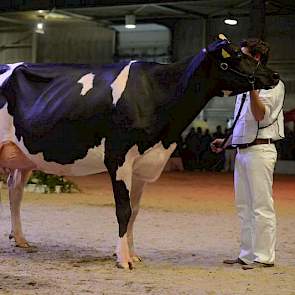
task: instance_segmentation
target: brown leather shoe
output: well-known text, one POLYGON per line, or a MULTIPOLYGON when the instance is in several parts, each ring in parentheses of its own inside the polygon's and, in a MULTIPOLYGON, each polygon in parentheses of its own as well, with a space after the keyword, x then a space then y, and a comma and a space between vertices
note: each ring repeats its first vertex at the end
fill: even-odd
POLYGON ((262 263, 254 261, 253 263, 244 265, 242 267, 243 270, 255 269, 260 268, 270 267, 274 267, 274 264, 270 264, 262 263))
POLYGON ((246 263, 239 258, 235 258, 237 259, 229 259, 223 260, 223 263, 227 264, 231 264, 231 265, 235 264, 246 265, 246 263))

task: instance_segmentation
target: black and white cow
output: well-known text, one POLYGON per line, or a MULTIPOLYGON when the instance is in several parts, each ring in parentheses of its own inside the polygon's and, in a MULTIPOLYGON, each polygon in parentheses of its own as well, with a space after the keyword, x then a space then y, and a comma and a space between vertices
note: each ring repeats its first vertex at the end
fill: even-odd
POLYGON ((82 175, 98 173, 107 170, 111 177, 119 227, 119 238, 117 248, 117 266, 124 268, 131 268, 137 259, 133 245, 133 225, 139 209, 139 204, 145 182, 154 182, 160 175, 174 149, 182 131, 189 125, 212 97, 222 96, 226 93, 237 94, 251 89, 268 88, 278 83, 278 74, 263 66, 247 55, 242 54, 238 48, 225 39, 220 39, 211 44, 197 55, 180 62, 167 65, 149 62, 134 62, 114 64, 104 66, 60 64, 40 64, 20 63, 1 66, 0 91, 0 166, 11 172, 8 180, 12 227, 11 235, 19 247, 29 247, 22 231, 20 216, 20 206, 24 186, 32 170, 41 170, 48 173, 63 175, 82 175))

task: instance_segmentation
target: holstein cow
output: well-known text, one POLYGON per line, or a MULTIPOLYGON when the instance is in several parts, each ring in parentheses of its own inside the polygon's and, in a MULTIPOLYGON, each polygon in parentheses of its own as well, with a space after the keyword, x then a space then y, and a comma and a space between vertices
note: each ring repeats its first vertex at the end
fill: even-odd
POLYGON ((10 172, 8 180, 12 227, 11 235, 15 240, 17 246, 24 247, 29 246, 22 232, 20 216, 20 206, 24 186, 32 170, 41 170, 48 173, 63 175, 82 175, 98 173, 107 170, 111 177, 116 207, 116 214, 119 226, 119 238, 116 251, 118 267, 131 268, 138 258, 135 253, 133 243, 133 225, 139 209, 139 204, 145 182, 154 182, 160 175, 171 154, 174 150, 182 132, 192 121, 213 96, 223 96, 225 92, 233 95, 253 89, 268 88, 278 83, 278 74, 258 63, 227 40, 219 39, 205 48, 197 55, 183 61, 167 65, 150 62, 137 62, 121 63, 102 66, 62 64, 42 64, 20 63, 1 66, 0 121, 1 126, 0 137, 1 146, 0 166, 10 172))

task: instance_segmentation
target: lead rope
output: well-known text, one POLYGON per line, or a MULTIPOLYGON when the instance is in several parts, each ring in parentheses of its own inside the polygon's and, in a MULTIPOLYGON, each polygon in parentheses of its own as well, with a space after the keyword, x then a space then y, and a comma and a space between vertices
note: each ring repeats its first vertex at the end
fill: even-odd
MULTIPOLYGON (((240 116, 241 111, 244 105, 246 98, 246 93, 243 93, 241 100, 241 103, 237 114, 233 124, 231 128, 229 133, 228 133, 220 147, 224 150, 227 148, 224 148, 224 147, 229 138, 232 134, 235 127, 240 116)), ((220 158, 215 164, 211 166, 211 169, 215 170, 215 169, 223 160, 223 158, 220 158)), ((210 146, 209 149, 211 150, 210 146)))
POLYGON ((233 131, 235 127, 240 116, 241 111, 244 105, 246 98, 246 93, 243 93, 243 95, 241 99, 241 103, 237 114, 234 122, 230 130, 230 131, 224 139, 224 140, 220 147, 224 149, 225 149, 224 147, 229 138, 233 133, 233 131))

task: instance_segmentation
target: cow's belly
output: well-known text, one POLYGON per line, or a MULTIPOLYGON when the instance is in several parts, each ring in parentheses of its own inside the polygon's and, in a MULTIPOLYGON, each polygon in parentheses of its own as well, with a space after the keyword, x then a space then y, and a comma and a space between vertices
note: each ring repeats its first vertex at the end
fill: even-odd
POLYGON ((137 158, 134 162, 133 167, 133 176, 147 182, 152 182, 158 179, 164 168, 168 160, 176 147, 176 143, 171 144, 168 149, 166 149, 159 143, 147 151, 141 156, 137 158))
POLYGON ((97 147, 88 150, 87 155, 82 159, 77 160, 72 164, 60 164, 55 162, 51 162, 45 161, 42 152, 35 155, 27 154, 26 155, 36 166, 36 170, 40 170, 47 173, 60 175, 75 176, 80 176, 94 174, 106 171, 107 170, 104 164, 104 140, 101 145, 97 147))
POLYGON ((0 167, 4 168, 13 169, 19 168, 20 169, 31 169, 40 170, 52 174, 74 176, 79 176, 99 173, 107 170, 104 164, 104 140, 102 140, 101 145, 97 147, 88 150, 87 155, 82 159, 77 160, 72 164, 67 164, 65 165, 54 162, 45 161, 42 152, 34 155, 30 154, 23 142, 23 140, 19 141, 15 134, 15 129, 12 116, 7 112, 7 104, 0 109, 0 167))

